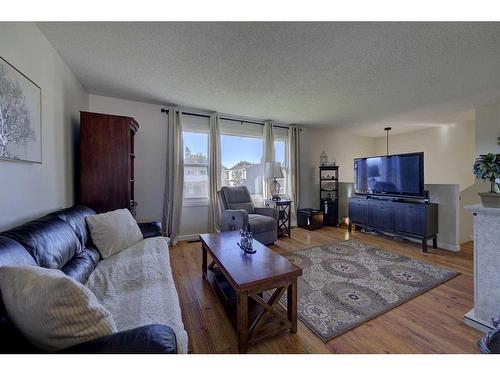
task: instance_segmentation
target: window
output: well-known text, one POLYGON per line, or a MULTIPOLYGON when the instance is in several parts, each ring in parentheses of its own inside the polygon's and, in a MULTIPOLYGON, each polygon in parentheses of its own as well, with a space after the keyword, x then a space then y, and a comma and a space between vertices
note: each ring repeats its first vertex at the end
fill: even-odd
POLYGON ((208 191, 209 187, 208 180, 208 134, 206 133, 189 131, 183 131, 184 153, 184 199, 208 199, 208 191))
POLYGON ((227 186, 246 185, 253 198, 262 198, 263 181, 264 167, 262 162, 263 156, 263 138, 252 136, 221 134, 221 154, 222 166, 221 170, 223 186, 227 186))
MULTIPOLYGON (((263 163, 264 141, 261 126, 252 125, 231 121, 221 120, 221 181, 223 186, 230 186, 243 185, 247 187, 255 204, 261 204, 264 197, 263 190, 263 180, 265 163, 263 163)), ((203 206, 208 204, 209 195, 208 164, 208 119, 199 117, 185 115, 183 119, 184 165, 184 206, 203 206)), ((284 178, 278 179, 280 186, 280 194, 286 195, 289 191, 287 177, 287 129, 275 128, 275 160, 282 163, 284 178)))

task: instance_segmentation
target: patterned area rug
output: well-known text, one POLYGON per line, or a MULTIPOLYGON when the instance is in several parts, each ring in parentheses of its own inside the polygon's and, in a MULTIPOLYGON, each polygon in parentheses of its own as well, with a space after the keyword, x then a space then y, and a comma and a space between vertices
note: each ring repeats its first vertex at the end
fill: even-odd
MULTIPOLYGON (((416 260, 354 240, 346 240, 334 244, 315 247, 283 255, 289 260, 303 269, 303 275, 298 282, 298 317, 324 341, 326 341, 375 317, 458 275, 459 273, 416 260)), ((282 301, 286 303, 286 297, 282 301)))

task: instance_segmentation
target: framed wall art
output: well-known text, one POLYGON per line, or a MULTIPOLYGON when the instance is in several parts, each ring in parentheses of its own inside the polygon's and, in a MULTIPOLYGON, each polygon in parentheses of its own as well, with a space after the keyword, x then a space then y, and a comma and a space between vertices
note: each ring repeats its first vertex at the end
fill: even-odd
POLYGON ((40 163, 42 162, 42 138, 41 103, 41 88, 30 79, 0 56, 0 160, 21 161, 40 163))

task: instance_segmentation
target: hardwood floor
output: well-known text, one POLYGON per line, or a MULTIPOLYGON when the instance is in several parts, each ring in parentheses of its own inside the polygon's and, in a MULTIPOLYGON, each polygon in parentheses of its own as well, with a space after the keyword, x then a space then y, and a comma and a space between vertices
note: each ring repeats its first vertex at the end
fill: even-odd
MULTIPOLYGON (((472 243, 462 246, 462 251, 457 253, 429 248, 429 253, 425 254, 421 252, 420 245, 407 241, 397 241, 385 236, 366 234, 356 231, 349 234, 346 229, 329 227, 311 232, 300 228, 294 228, 290 239, 280 239, 271 248, 280 254, 319 245, 332 243, 338 240, 353 238, 417 259, 456 270, 462 274, 449 281, 393 309, 370 321, 324 343, 303 324, 299 322, 298 333, 293 335, 288 333, 266 340, 249 348, 248 353, 478 353, 476 343, 481 333, 463 324, 463 315, 473 307, 472 250, 472 243)), ((217 298, 201 275, 201 243, 181 242, 170 249, 171 261, 174 277, 180 300, 184 323, 190 342, 190 353, 237 353, 237 338, 231 324, 217 298)))

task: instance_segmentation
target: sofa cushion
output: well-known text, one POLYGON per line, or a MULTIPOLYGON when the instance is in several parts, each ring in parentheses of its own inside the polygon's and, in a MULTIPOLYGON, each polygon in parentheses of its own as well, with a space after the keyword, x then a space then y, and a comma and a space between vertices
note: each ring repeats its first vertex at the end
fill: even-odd
POLYGON ((277 227, 277 221, 272 217, 255 214, 248 214, 248 221, 251 233, 260 233, 270 231, 277 227))
POLYGON ((248 190, 246 186, 233 186, 229 187, 225 186, 221 188, 221 191, 228 209, 244 209, 250 214, 254 214, 254 206, 250 195, 248 190))
MULTIPOLYGON (((19 331, 8 317, 3 303, 3 299, 0 297, 0 353, 30 353, 38 351, 19 331)), ((36 263, 33 257, 17 242, 7 237, 0 235, 0 268, 4 266, 25 265, 36 266, 36 263)))
POLYGON ((170 264, 168 241, 165 237, 153 237, 141 241, 135 245, 119 253, 100 261, 96 269, 90 276, 86 284, 89 289, 93 291, 100 303, 110 311, 120 331, 131 329, 138 326, 153 324, 161 324, 171 326, 175 333, 179 353, 187 353, 188 338, 183 326, 181 311, 170 264))
POLYGON ((144 238, 135 220, 128 209, 119 209, 97 215, 92 215, 85 217, 88 224, 92 239, 102 258, 106 258, 134 245, 144 238))
POLYGON ((64 274, 59 270, 47 269, 36 266, 5 266, 0 269, 0 286, 7 313, 18 329, 35 345, 41 349, 48 351, 55 351, 117 332, 116 326, 109 312, 99 304, 96 298, 89 289, 64 274))
POLYGON ((96 267, 100 259, 100 256, 98 251, 92 248, 85 248, 83 252, 77 255, 68 262, 61 270, 66 275, 83 284, 85 283, 90 275, 96 267))
POLYGON ((31 221, 15 228, 2 233, 3 236, 13 239, 25 248, 33 257, 38 265, 45 268, 60 269, 71 259, 83 250, 82 246, 71 226, 64 221, 57 218, 49 217, 45 217, 31 221))
POLYGON ((62 220, 66 222, 71 226, 83 247, 86 245, 89 239, 89 235, 85 217, 90 215, 94 215, 97 213, 95 211, 87 207, 83 206, 74 206, 69 208, 68 208, 51 213, 46 217, 54 217, 62 220))

